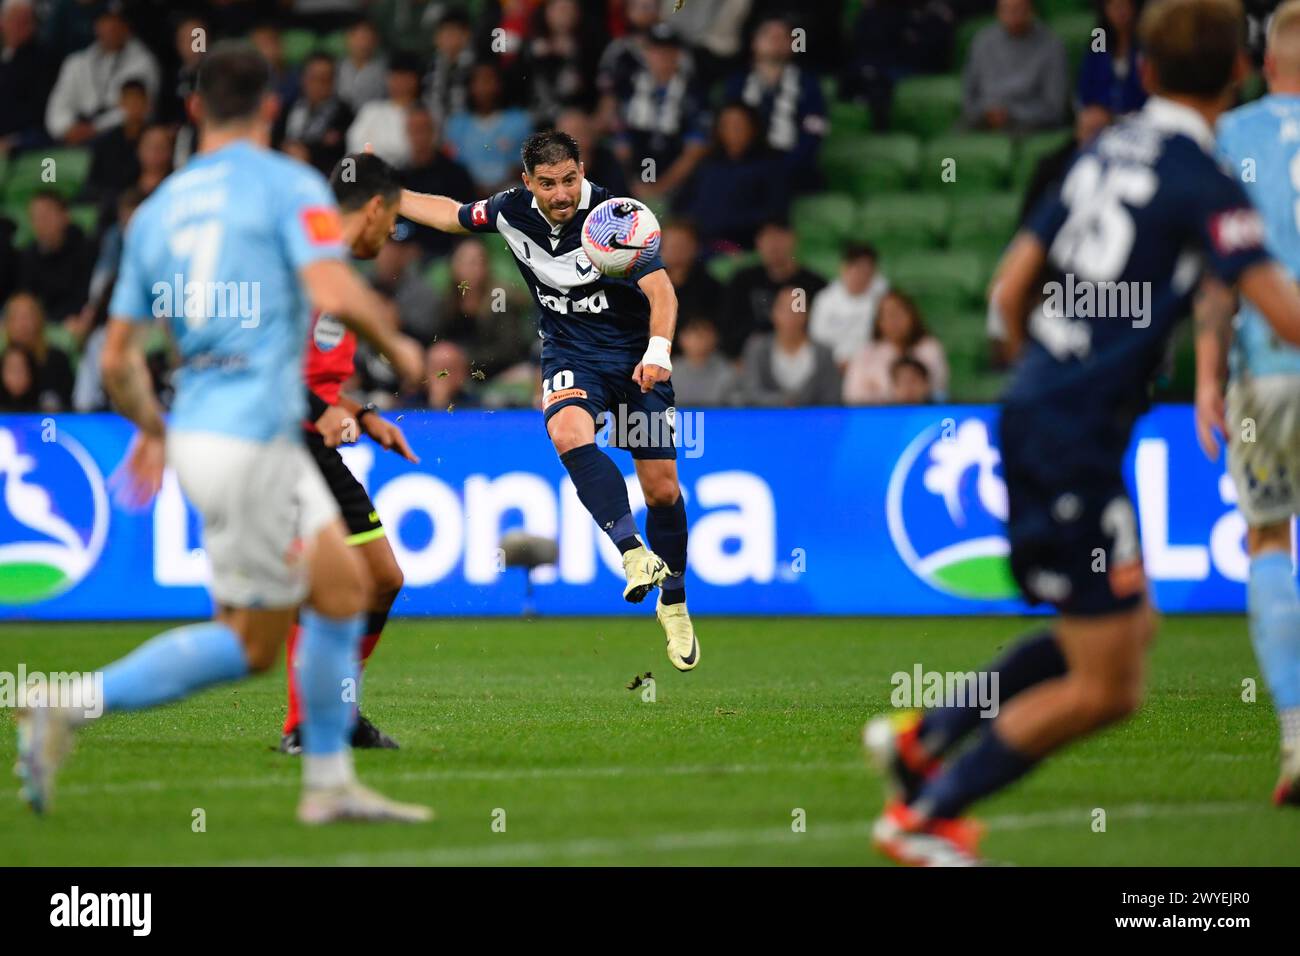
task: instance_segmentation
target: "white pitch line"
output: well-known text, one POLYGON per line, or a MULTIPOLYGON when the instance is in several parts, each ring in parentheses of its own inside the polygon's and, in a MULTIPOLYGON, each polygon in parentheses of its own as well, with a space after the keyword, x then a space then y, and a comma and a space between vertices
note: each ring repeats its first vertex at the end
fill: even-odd
MULTIPOLYGON (((381 768, 365 768, 364 779, 400 782, 425 781, 495 781, 549 779, 593 779, 635 776, 692 776, 848 771, 862 769, 862 761, 835 763, 773 764, 708 764, 655 767, 651 765, 619 765, 600 767, 563 767, 404 771, 387 771, 381 768)), ((209 780, 138 780, 115 783, 94 783, 59 787, 59 794, 75 796, 177 791, 201 791, 205 789, 255 789, 273 787, 294 787, 301 784, 298 773, 244 778, 216 778, 209 780)))
MULTIPOLYGON (((712 830, 672 833, 624 839, 597 838, 574 840, 509 843, 502 837, 492 838, 501 841, 472 846, 409 849, 370 853, 348 853, 317 857, 261 858, 219 863, 228 866, 452 866, 472 864, 526 864, 598 857, 624 856, 633 864, 637 854, 760 846, 787 845, 794 849, 802 842, 869 838, 869 821, 809 824, 806 833, 794 833, 787 827, 740 830, 712 830)), ((1190 817, 1223 815, 1258 809, 1259 803, 1242 801, 1162 806, 1138 803, 1108 809, 1108 819, 1147 819, 1164 816, 1190 817)), ((991 831, 1010 831, 1068 826, 1089 827, 1093 807, 1029 813, 1000 815, 984 820, 991 831)))

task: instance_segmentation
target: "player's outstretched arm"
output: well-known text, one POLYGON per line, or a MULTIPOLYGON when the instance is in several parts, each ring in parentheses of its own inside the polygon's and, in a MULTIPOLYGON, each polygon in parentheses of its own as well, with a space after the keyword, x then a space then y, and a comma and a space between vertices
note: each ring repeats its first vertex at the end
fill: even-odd
POLYGON ((153 392, 150 377, 144 357, 136 338, 137 324, 121 318, 111 318, 106 329, 106 335, 101 357, 101 375, 106 392, 117 410, 136 425, 144 433, 157 438, 163 438, 165 428, 162 410, 153 392))
POLYGON ((1039 238, 1032 233, 1023 232, 1015 238, 1005 254, 990 284, 992 305, 1006 324, 1006 355, 1012 360, 1019 352, 1024 339, 1026 318, 1037 296, 1035 287, 1046 259, 1046 250, 1039 238))
POLYGON ((424 365, 419 349, 407 338, 387 328, 375 318, 384 312, 384 303, 347 264, 337 259, 321 259, 310 263, 301 270, 301 277, 313 308, 336 317, 388 359, 404 383, 411 385, 419 384, 424 377, 424 365))
POLYGON ((1239 290, 1260 312, 1279 337, 1292 345, 1300 347, 1300 288, 1275 261, 1269 259, 1260 262, 1244 271, 1239 278, 1239 290))
POLYGON ((101 355, 101 375, 106 392, 119 412, 139 428, 121 468, 110 477, 110 484, 120 503, 131 509, 145 506, 157 493, 161 485, 165 462, 165 426, 162 410, 154 394, 145 360, 136 338, 137 325, 126 319, 112 317, 107 326, 104 346, 101 355))
POLYGON ((1218 280, 1208 276, 1202 282, 1194 302, 1195 349, 1196 363, 1195 415, 1198 440, 1205 455, 1212 461, 1217 460, 1219 453, 1219 441, 1216 434, 1226 434, 1223 390, 1227 372, 1227 355, 1232 335, 1231 320, 1236 308, 1236 299, 1231 289, 1218 280))
POLYGON ((672 367, 670 358, 672 338, 675 331, 678 304, 675 291, 665 269, 657 269, 638 280, 638 286, 646 296, 650 304, 649 343, 641 362, 635 368, 632 375, 633 381, 640 386, 643 393, 650 391, 657 382, 669 379, 672 367))
POLYGON ((458 215, 461 203, 448 197, 415 192, 403 189, 401 193, 399 211, 402 216, 415 222, 446 233, 463 234, 470 232, 460 224, 458 215))

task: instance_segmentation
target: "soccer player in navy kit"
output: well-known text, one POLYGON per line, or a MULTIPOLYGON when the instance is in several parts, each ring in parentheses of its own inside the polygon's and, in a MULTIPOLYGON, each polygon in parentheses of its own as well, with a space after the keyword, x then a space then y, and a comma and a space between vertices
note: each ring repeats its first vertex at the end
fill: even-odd
POLYGON ((1229 106, 1244 69, 1241 48, 1243 17, 1239 0, 1157 0, 1142 20, 1143 80, 1152 97, 1143 112, 1103 132, 1073 163, 1061 187, 1044 200, 1008 251, 994 283, 994 304, 1009 322, 1013 345, 1024 339, 1018 368, 1003 401, 1000 442, 1008 494, 1011 568, 1028 602, 1053 604, 1060 616, 1010 649, 989 670, 999 675, 1000 709, 964 751, 942 762, 981 722, 979 710, 956 706, 871 721, 864 742, 891 783, 892 797, 872 830, 876 847, 899 863, 966 866, 974 862, 978 828, 961 816, 969 805, 1017 781, 1052 751, 1134 713, 1143 695, 1145 649, 1155 634, 1155 615, 1148 600, 1136 516, 1122 477, 1121 460, 1177 322, 1186 315, 1204 267, 1250 300, 1280 338, 1300 343, 1300 291, 1264 250, 1264 227, 1242 188, 1215 160, 1214 121, 1229 106), (1085 287, 1126 309, 1061 308, 1059 290, 1085 287))
POLYGON ((655 612, 665 631, 670 662, 682 672, 698 665, 700 650, 686 607, 684 577, 687 549, 687 519, 677 477, 670 351, 678 307, 674 290, 658 255, 624 279, 601 275, 581 250, 581 230, 588 211, 611 196, 585 178, 576 141, 560 131, 544 131, 529 137, 522 150, 524 184, 466 205, 447 197, 402 192, 401 213, 407 218, 447 233, 498 232, 508 244, 537 305, 542 339, 543 407, 547 430, 584 506, 622 553, 627 582, 623 597, 638 603, 656 586, 662 589, 655 612), (644 429, 611 429, 611 435, 632 454, 647 506, 646 532, 650 548, 641 543, 620 469, 595 443, 596 418, 609 411, 617 423, 638 412, 649 425, 644 429))

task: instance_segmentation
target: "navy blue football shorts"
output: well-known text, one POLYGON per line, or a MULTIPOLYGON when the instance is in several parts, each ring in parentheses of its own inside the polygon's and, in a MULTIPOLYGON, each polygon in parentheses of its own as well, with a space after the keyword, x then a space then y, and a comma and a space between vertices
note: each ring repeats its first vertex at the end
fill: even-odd
POLYGON ((590 413, 598 428, 598 440, 604 435, 609 446, 628 450, 634 459, 677 459, 675 401, 671 381, 658 383, 646 393, 630 378, 641 356, 625 360, 601 359, 559 350, 543 355, 543 411, 546 421, 562 408, 577 405, 590 413))
POLYGON ((1097 616, 1132 610, 1143 600, 1146 588, 1136 513, 1123 480, 1122 463, 1128 428, 1117 425, 1091 429, 1042 409, 1003 407, 1000 423, 1000 444, 1009 505, 1007 530, 1011 551, 1011 570, 1027 602, 1052 604, 1062 615, 1097 616))

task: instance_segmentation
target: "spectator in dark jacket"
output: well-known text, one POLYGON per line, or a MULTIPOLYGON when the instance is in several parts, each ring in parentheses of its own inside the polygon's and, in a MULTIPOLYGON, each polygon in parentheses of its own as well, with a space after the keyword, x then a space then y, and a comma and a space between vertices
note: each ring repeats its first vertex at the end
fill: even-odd
POLYGON ((1139 46, 1137 38, 1138 0, 1102 0, 1099 29, 1104 30, 1099 49, 1097 41, 1091 42, 1082 64, 1079 81, 1078 98, 1083 107, 1098 106, 1117 116, 1139 110, 1147 100, 1138 69, 1139 46))
POLYGON ((799 264, 795 257, 795 235, 785 220, 774 220, 765 224, 759 232, 756 245, 761 262, 737 273, 727 286, 722 311, 722 326, 723 350, 732 357, 739 356, 747 338, 753 333, 771 331, 772 304, 779 290, 784 287, 794 288, 800 295, 802 308, 809 310, 816 295, 826 284, 822 278, 799 264))
POLYGON ((129 80, 123 84, 119 102, 123 122, 99 134, 91 143, 92 158, 85 189, 86 197, 91 200, 112 204, 119 191, 136 181, 140 174, 138 154, 140 144, 150 113, 150 103, 145 85, 139 80, 129 80))
POLYGON ((87 299, 88 285, 95 258, 95 249, 77 225, 71 223, 65 200, 56 193, 43 191, 34 195, 27 206, 35 239, 20 254, 19 287, 34 294, 53 321, 60 322, 68 317, 77 315, 87 299))
POLYGON ((705 269, 700 259, 700 244, 694 224, 687 220, 671 220, 661 225, 661 257, 676 294, 679 314, 686 315, 691 314, 714 318, 721 303, 722 287, 705 269))
POLYGON ((36 20, 30 0, 6 0, 0 10, 0 156, 11 150, 38 145, 46 141, 44 114, 47 99, 55 79, 57 59, 36 37, 36 20))
POLYGON ((771 18, 760 23, 752 42, 753 61, 750 70, 732 77, 726 88, 726 99, 742 101, 756 110, 762 119, 764 137, 768 146, 786 160, 789 175, 799 191, 816 190, 820 181, 816 160, 823 139, 829 128, 826 105, 817 75, 794 63, 792 24, 781 18, 771 18))
POLYGON ((60 349, 55 347, 47 340, 45 332, 45 315, 38 300, 31 293, 19 292, 11 297, 5 305, 3 326, 4 344, 7 349, 19 349, 29 357, 37 407, 43 411, 59 411, 71 407, 74 378, 70 358, 60 349))
POLYGON ((951 6, 944 0, 864 0, 854 22, 852 45, 853 56, 841 84, 841 94, 868 102, 876 129, 890 128, 894 85, 901 79, 919 73, 940 73, 947 69, 955 19, 951 6))
MULTIPOLYGON (((402 183, 407 188, 417 192, 446 196, 461 202, 468 202, 478 199, 479 195, 467 170, 442 149, 435 120, 423 106, 419 105, 411 109, 407 117, 407 132, 411 153, 410 163, 401 170, 402 183)), ((412 235, 425 255, 444 255, 450 251, 456 238, 450 234, 412 223, 412 235)))
POLYGON ((328 54, 315 52, 305 60, 301 70, 301 97, 287 110, 278 126, 276 140, 298 142, 307 148, 311 165, 327 176, 344 153, 346 134, 354 118, 351 109, 335 94, 335 63, 328 54))
POLYGON ((784 215, 790 200, 788 180, 779 162, 758 138, 755 113, 748 107, 737 102, 720 110, 715 129, 715 143, 709 155, 700 165, 678 203, 681 210, 696 222, 702 240, 713 246, 750 248, 759 224, 773 217, 784 215))

